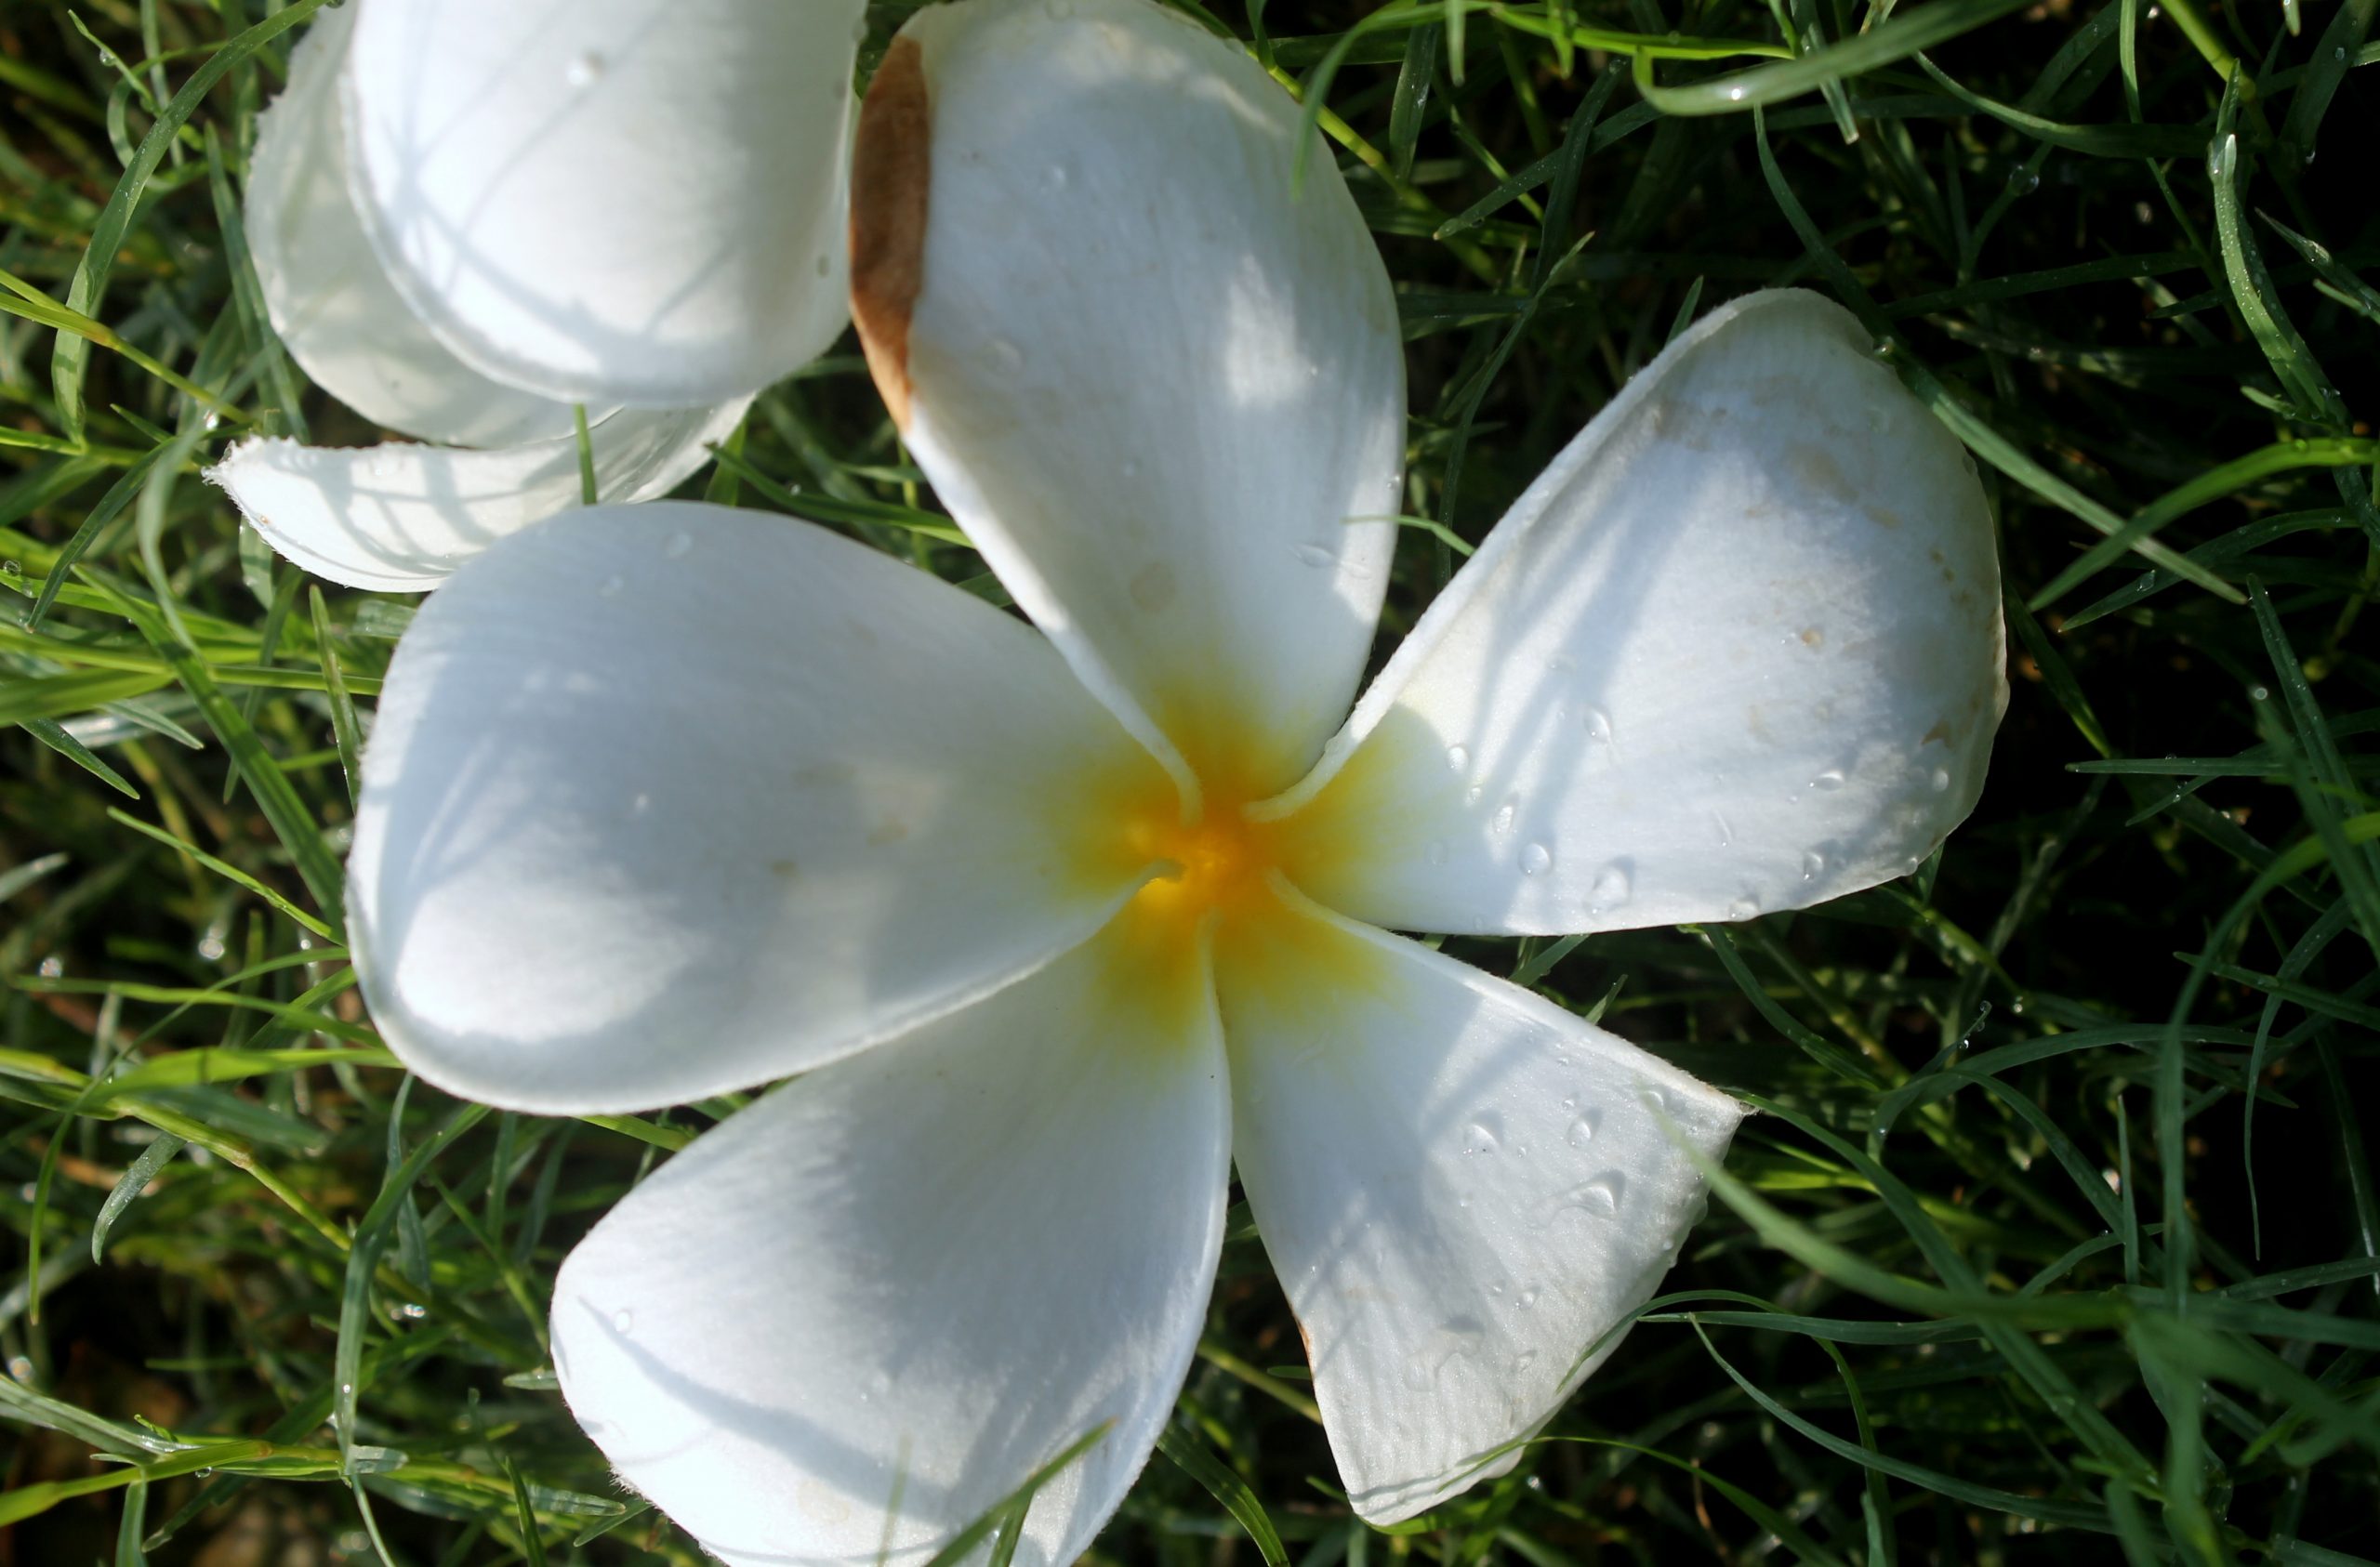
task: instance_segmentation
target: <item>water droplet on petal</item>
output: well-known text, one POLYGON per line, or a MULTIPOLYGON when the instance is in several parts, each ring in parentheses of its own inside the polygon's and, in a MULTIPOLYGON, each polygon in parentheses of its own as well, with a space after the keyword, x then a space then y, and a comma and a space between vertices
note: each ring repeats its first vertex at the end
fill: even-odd
POLYGON ((1495 811, 1490 823, 1491 831, 1500 835, 1509 832, 1514 825, 1516 814, 1516 801, 1509 799, 1495 811))
POLYGON ((1609 717, 1602 708, 1590 704, 1582 709, 1581 718, 1588 739, 1593 743, 1608 744, 1612 739, 1612 729, 1609 717))
POLYGON ((600 54, 589 51, 579 54, 568 62, 564 72, 566 83, 570 87, 583 89, 591 86, 602 76, 606 61, 600 54))
POLYGON ((1540 1297, 1540 1292, 1535 1286, 1523 1289, 1515 1297, 1515 1305, 1524 1310, 1532 1308, 1540 1297))
POLYGON ((1443 865, 1448 863, 1449 851, 1446 839, 1438 838, 1430 841, 1424 853, 1428 863, 1435 866, 1443 865))
POLYGON ((1936 768, 1931 773, 1929 782, 1932 788, 1936 793, 1948 792, 1951 783, 1951 775, 1948 770, 1943 768, 1936 768))
POLYGON ((1524 847, 1519 857, 1519 865, 1524 875, 1532 876, 1540 875, 1552 867, 1553 857, 1549 849, 1542 844, 1531 843, 1524 847))
POLYGON ((1017 345, 1004 338, 996 336, 986 339, 985 346, 985 357, 998 373, 1011 375, 1022 370, 1025 363, 1025 356, 1017 345))
POLYGON ((1294 553, 1300 561, 1310 568, 1322 569, 1334 565, 1337 560, 1336 552, 1329 546, 1319 543, 1309 542, 1296 546, 1294 553))
POLYGON ((624 1335, 628 1334, 633 1329, 633 1314, 628 1309, 621 1309, 615 1312, 612 1319, 612 1324, 615 1332, 624 1335))
POLYGON ((1802 876, 1805 881, 1813 880, 1826 869, 1826 863, 1824 857, 1817 851, 1808 851, 1802 858, 1802 876))
POLYGON ((1502 1126, 1501 1116, 1491 1111, 1481 1114, 1465 1128, 1463 1148, 1466 1153, 1482 1154, 1493 1152, 1500 1144, 1502 1126))
POLYGON ((1756 917, 1762 911, 1761 902, 1756 896, 1748 893, 1732 902, 1728 906, 1726 916, 1729 921, 1739 922, 1756 917))
POLYGON ((1841 788, 1846 780, 1844 772, 1836 769, 1830 769, 1818 775, 1810 781, 1809 787, 1819 791, 1831 791, 1841 788))
POLYGON ((1601 1218, 1617 1216, 1627 1179, 1620 1172, 1613 1171, 1598 1177, 1574 1189, 1565 1196, 1561 1205, 1567 1209, 1575 1209, 1601 1218))
POLYGON ((664 555, 669 559, 681 559, 694 547, 692 533, 683 530, 672 533, 664 547, 664 555))
POLYGON ((1609 910, 1626 902, 1631 893, 1631 883, 1627 869, 1616 863, 1606 866, 1597 874, 1591 887, 1590 896, 1593 908, 1598 912, 1609 910))
POLYGON ((1572 1122, 1566 1134, 1566 1140, 1569 1146, 1577 1148, 1585 1146, 1593 1140, 1596 1133, 1597 1117, 1592 1113, 1578 1117, 1572 1122))
POLYGON ((615 574, 606 578, 598 589, 600 596, 609 599, 615 596, 623 590, 625 584, 622 576, 615 574))
POLYGON ((1470 763, 1470 754, 1466 747, 1459 744, 1448 746, 1446 755, 1449 769, 1459 772, 1465 770, 1470 763))

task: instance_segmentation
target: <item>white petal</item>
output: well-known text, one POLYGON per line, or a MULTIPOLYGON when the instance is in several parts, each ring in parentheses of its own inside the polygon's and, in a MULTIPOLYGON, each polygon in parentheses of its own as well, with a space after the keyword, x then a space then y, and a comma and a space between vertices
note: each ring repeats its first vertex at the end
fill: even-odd
MULTIPOLYGON (((206 476, 229 493, 246 518, 276 550, 306 570, 346 586, 386 591, 430 589, 496 539, 580 505, 583 492, 575 434, 485 451, 397 442, 368 448, 313 448, 283 439, 252 439, 234 446, 206 476)), ((629 503, 664 495, 711 459, 707 447, 731 436, 751 401, 747 397, 718 407, 670 411, 620 410, 589 429, 598 496, 607 503, 629 503)))
POLYGON ((989 1509, 1087 1431, 1112 1420, 1108 1434, 1036 1498, 1017 1560, 1071 1563, 1119 1502, 1168 1417, 1204 1321, 1222 1234, 1230 1113, 1204 964, 1164 996, 1117 984, 1114 938, 1097 940, 1014 987, 929 1028, 798 1081, 707 1135, 631 1193, 564 1263, 552 1309, 555 1360, 570 1406, 625 1479, 733 1567, 916 1561, 989 1509))
POLYGON ((592 509, 501 542, 426 601, 393 660, 364 761, 348 902, 365 994, 381 1031, 409 1066, 450 1091, 516 1109, 569 1113, 642 1109, 755 1085, 894 1035, 1016 979, 1095 931, 1140 879, 1141 866, 1089 834, 1080 801, 1092 780, 1163 777, 1028 627, 924 573, 805 523, 688 502, 592 509))
POLYGON ((1875 358, 1853 317, 1813 294, 1757 294, 1712 314, 1642 372, 1539 479, 1422 620, 1356 708, 1337 776, 1319 773, 1281 805, 1314 800, 1298 885, 1337 910, 1395 928, 1448 931, 1575 931, 1749 917, 1869 888, 1913 868, 1974 807, 2007 693, 1992 523, 1970 459, 1875 358))
POLYGON ((323 11, 292 53, 288 86, 259 119, 245 192, 244 223, 267 311, 279 336, 309 376, 373 422, 427 440, 473 446, 502 446, 569 434, 574 425, 571 406, 489 379, 462 362, 415 319, 385 274, 364 232, 350 196, 338 84, 357 6, 323 11))
POLYGON ((364 7, 350 53, 346 86, 356 206, 390 277, 421 319, 458 355, 494 377, 558 399, 668 408, 755 392, 825 349, 845 321, 841 245, 848 101, 863 0, 575 0, 561 6, 487 5, 483 0, 416 0, 364 7))
POLYGON ((1498 1448, 1537 1431, 1618 1343, 1589 1349, 1651 1297, 1705 1204, 1704 1186, 1675 1138, 1720 1159, 1741 1113, 1736 1102, 1645 1052, 1514 986, 1405 940, 1293 900, 1294 935, 1258 951, 1218 948, 1218 981, 1231 1058, 1238 1169, 1260 1230, 1307 1340, 1316 1395, 1342 1482, 1360 1515, 1378 1524, 1409 1517, 1518 1461, 1498 1448))
POLYGON ((1362 669, 1394 543, 1405 397, 1394 300, 1378 253, 1326 148, 1312 141, 1302 191, 1292 186, 1299 109, 1241 50, 1145 0, 1084 0, 1067 7, 985 0, 922 11, 908 23, 871 86, 855 161, 853 307, 876 375, 916 457, 1010 588, 1093 687, 1144 736, 1161 728, 1207 779, 1269 795, 1300 775, 1343 715, 1362 669))

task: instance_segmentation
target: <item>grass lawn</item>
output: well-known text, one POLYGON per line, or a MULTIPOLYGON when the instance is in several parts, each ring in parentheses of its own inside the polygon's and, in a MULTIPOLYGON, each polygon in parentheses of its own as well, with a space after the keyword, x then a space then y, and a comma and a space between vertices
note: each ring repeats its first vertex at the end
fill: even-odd
MULTIPOLYGON (((1108 1563, 2343 1563, 2380 1558, 2380 1221, 2367 1121, 2380 1100, 2380 643, 2370 601, 2380 580, 2380 7, 2372 0, 1174 0, 1248 46, 1316 111, 1396 281, 1412 385, 1405 534, 1377 655, 1391 648, 1520 488, 1686 319, 1755 286, 1812 286, 1859 313, 1915 394, 1974 451, 2001 527, 2014 694, 1977 813, 1916 876, 1800 915, 1564 941, 1448 943, 1760 1106, 1666 1294, 1514 1473, 1388 1533, 1353 1521, 1315 1416, 1293 1323, 1242 1206, 1178 1420, 1094 1554, 1108 1563)), ((628 1187, 744 1096, 640 1118, 547 1119, 482 1112, 409 1080, 377 1041, 326 911, 349 830, 353 753, 413 598, 331 588, 270 554, 198 470, 250 429, 364 444, 376 433, 297 373, 264 325, 237 222, 243 165, 306 7, 259 0, 0 0, 0 1567, 462 1567, 694 1564, 694 1543, 617 1489, 555 1391, 544 1311, 560 1258, 628 1187)), ((985 570, 969 547, 875 520, 933 511, 850 339, 758 402, 734 457, 683 493, 816 520, 962 582, 985 570)), ((871 5, 864 75, 914 4, 871 5)))

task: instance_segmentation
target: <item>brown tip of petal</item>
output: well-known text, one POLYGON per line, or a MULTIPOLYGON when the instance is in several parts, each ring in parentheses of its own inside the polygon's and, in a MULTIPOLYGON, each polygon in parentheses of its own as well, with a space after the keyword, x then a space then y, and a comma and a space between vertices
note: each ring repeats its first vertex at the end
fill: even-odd
POLYGON ((907 367, 911 315, 920 290, 929 192, 931 113, 919 45, 913 37, 896 36, 872 81, 860 112, 853 163, 850 227, 852 310, 874 379, 898 428, 908 427, 911 386, 907 367))

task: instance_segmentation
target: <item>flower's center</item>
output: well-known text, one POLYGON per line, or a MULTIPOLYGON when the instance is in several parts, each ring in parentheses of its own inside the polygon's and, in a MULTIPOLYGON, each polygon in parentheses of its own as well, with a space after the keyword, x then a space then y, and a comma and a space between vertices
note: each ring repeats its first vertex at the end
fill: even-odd
POLYGON ((1236 800, 1212 798, 1194 823, 1183 824, 1177 810, 1159 810, 1137 815, 1128 827, 1134 851, 1159 869, 1133 900, 1130 912, 1135 918, 1175 928, 1183 937, 1193 935, 1197 925, 1211 914, 1226 921, 1271 900, 1266 875, 1278 863, 1270 827, 1250 823, 1236 800))
POLYGON ((1148 876, 1102 939, 1108 955, 1110 981, 1143 1018, 1176 1014, 1157 1034, 1167 1038, 1197 1038, 1210 1009, 1260 994, 1276 1013, 1377 986, 1378 976, 1364 971, 1364 947, 1337 936, 1309 910, 1297 890, 1301 867, 1335 853, 1339 831, 1330 821, 1304 811, 1283 819, 1250 819, 1249 802, 1267 797, 1275 781, 1252 769, 1201 768, 1202 808, 1187 814, 1174 784, 1154 766, 1136 765, 1072 797, 1086 834, 1086 869, 1100 878, 1137 874, 1148 876))

